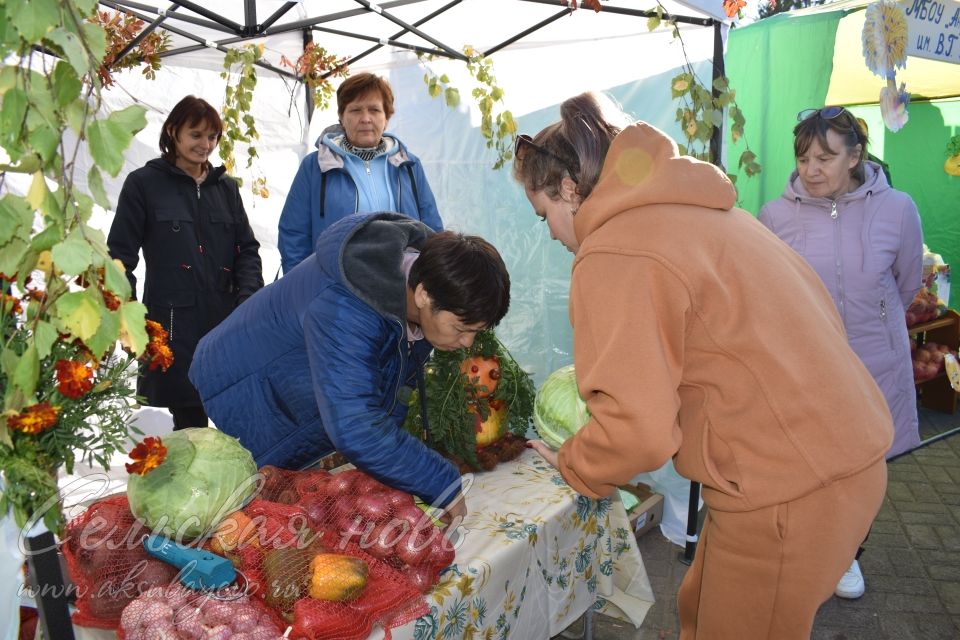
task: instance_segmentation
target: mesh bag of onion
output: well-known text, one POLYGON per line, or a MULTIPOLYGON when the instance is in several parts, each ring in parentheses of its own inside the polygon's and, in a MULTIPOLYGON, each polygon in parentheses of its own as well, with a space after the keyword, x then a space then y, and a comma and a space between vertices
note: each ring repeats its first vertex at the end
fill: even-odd
POLYGON ((442 570, 452 563, 455 554, 447 539, 408 494, 386 486, 356 469, 333 473, 323 470, 293 471, 263 467, 264 482, 258 498, 222 522, 208 542, 208 548, 231 559, 245 576, 249 590, 293 625, 291 637, 313 640, 362 640, 376 624, 387 630, 419 617, 428 611, 423 595, 436 583, 442 570))
POLYGON ((287 627, 283 620, 260 601, 237 588, 222 589, 214 594, 194 591, 177 584, 147 590, 124 609, 117 635, 119 640, 271 640, 282 640, 287 627))
POLYGON ((147 589, 170 584, 179 572, 175 567, 149 556, 141 543, 143 536, 150 533, 132 514, 125 494, 118 494, 97 501, 68 523, 62 548, 69 575, 76 589, 76 609, 72 618, 76 625, 116 630, 125 607, 147 589))

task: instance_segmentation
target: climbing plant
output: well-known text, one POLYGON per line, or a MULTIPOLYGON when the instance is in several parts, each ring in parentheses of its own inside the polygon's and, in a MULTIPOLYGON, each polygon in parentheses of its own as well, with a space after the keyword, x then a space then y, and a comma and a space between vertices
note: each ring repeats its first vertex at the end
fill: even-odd
MULTIPOLYGON (((224 128, 219 147, 219 152, 227 172, 233 176, 236 168, 236 160, 234 154, 237 143, 244 143, 247 148, 246 168, 251 168, 258 154, 253 142, 259 138, 254 117, 251 112, 253 96, 257 83, 257 74, 255 64, 263 55, 263 45, 247 45, 240 48, 229 49, 225 55, 221 75, 227 82, 221 114, 224 128)), ((266 177, 257 170, 258 176, 253 180, 252 189, 254 194, 264 198, 269 197, 269 191, 266 185, 266 177)))
MULTIPOLYGON (((480 131, 486 142, 486 148, 495 149, 497 156, 493 168, 498 169, 513 158, 513 150, 517 129, 517 124, 511 112, 504 108, 504 92, 496 83, 491 59, 483 55, 470 45, 465 45, 463 51, 467 58, 466 68, 477 84, 470 92, 481 113, 481 122, 480 131)), ((446 104, 455 109, 460 103, 460 91, 451 85, 447 74, 437 75, 428 69, 423 78, 431 97, 436 98, 443 94, 446 104)), ((420 54, 422 62, 432 60, 433 56, 420 54)))
POLYGON ((142 74, 150 80, 155 78, 161 64, 160 54, 170 48, 170 37, 164 30, 155 30, 147 35, 118 61, 117 56, 129 46, 145 27, 144 21, 125 13, 98 11, 91 16, 90 21, 103 27, 106 37, 106 51, 102 62, 97 71, 103 86, 110 87, 113 83, 113 71, 131 68, 143 64, 142 74))
POLYGON ((294 61, 289 60, 286 56, 281 56, 281 65, 293 69, 301 78, 313 95, 313 102, 316 108, 325 109, 330 106, 335 90, 330 79, 336 77, 345 78, 349 72, 345 58, 340 58, 311 42, 306 45, 302 54, 294 61))

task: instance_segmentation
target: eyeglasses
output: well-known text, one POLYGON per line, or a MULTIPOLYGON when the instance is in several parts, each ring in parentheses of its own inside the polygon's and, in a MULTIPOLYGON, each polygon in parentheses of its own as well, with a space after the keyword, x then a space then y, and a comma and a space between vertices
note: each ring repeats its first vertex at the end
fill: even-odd
POLYGON ((835 118, 844 112, 845 112, 845 108, 841 106, 827 106, 820 109, 812 108, 805 109, 800 111, 797 116, 797 121, 803 121, 815 115, 819 115, 823 120, 830 120, 835 118))
POLYGON ((522 160, 526 152, 526 147, 530 147, 536 151, 554 159, 560 163, 567 171, 570 177, 575 183, 578 182, 575 172, 569 162, 542 146, 537 144, 533 141, 532 137, 526 134, 519 134, 516 139, 514 153, 516 158, 522 160))

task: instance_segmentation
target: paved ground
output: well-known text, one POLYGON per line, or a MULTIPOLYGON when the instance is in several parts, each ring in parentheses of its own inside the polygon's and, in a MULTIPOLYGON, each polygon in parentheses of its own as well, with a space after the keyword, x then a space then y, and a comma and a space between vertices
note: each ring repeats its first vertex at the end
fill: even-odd
MULTIPOLYGON (((960 433, 936 439, 940 435, 960 426, 960 414, 952 416, 921 409, 921 437, 934 441, 890 463, 887 496, 872 529, 861 560, 866 582, 866 594, 859 600, 830 599, 819 609, 811 640, 960 640, 960 433)), ((675 594, 687 567, 678 560, 682 548, 672 545, 656 529, 640 538, 639 546, 657 600, 640 629, 605 616, 595 615, 593 640, 670 640, 678 638, 675 594)), ((582 623, 564 633, 566 638, 581 630, 582 623)))

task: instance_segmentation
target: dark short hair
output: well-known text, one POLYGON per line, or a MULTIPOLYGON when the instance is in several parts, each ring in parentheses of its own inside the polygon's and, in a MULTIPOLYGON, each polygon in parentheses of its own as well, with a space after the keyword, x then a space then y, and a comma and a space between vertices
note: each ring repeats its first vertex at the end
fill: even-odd
POLYGON ((841 139, 842 143, 850 152, 854 151, 857 145, 861 145, 859 162, 850 171, 850 175, 862 182, 865 176, 864 171, 864 163, 867 155, 868 135, 852 113, 843 108, 839 114, 831 118, 822 117, 818 111, 798 122, 793 131, 795 137, 794 142, 795 157, 799 157, 808 151, 815 139, 823 149, 833 153, 838 153, 828 145, 827 132, 832 129, 841 139))
POLYGON ((510 300, 510 279, 505 264, 495 247, 481 237, 461 234, 450 231, 444 231, 432 235, 421 248, 419 256, 411 268, 408 279, 408 286, 413 290, 420 283, 433 300, 433 311, 449 311, 467 324, 482 324, 489 328, 495 326, 507 313, 510 300))
POLYGON ((375 74, 365 72, 349 77, 340 84, 337 90, 337 100, 338 116, 342 117, 347 105, 370 92, 376 92, 380 94, 385 115, 388 120, 392 117, 394 110, 394 98, 392 90, 388 82, 375 74))
POLYGON ((223 130, 222 120, 217 110, 204 100, 189 94, 178 102, 169 114, 162 127, 159 142, 162 157, 169 162, 173 163, 176 159, 176 137, 184 126, 191 127, 204 123, 217 132, 217 142, 221 138, 223 130), (172 130, 172 135, 167 131, 172 130))

